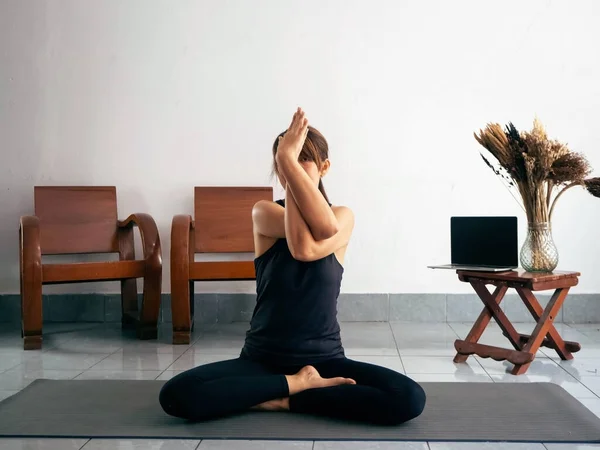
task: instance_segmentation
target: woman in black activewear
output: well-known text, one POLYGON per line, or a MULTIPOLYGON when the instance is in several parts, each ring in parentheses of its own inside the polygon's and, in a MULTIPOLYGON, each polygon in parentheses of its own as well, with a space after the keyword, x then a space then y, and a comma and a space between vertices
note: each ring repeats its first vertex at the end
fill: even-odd
POLYGON ((317 130, 309 126, 303 111, 299 107, 287 131, 279 135, 273 146, 274 170, 286 192, 285 198, 276 202, 261 201, 255 205, 252 214, 255 238, 257 302, 240 356, 234 359, 199 366, 177 375, 166 383, 159 394, 160 403, 166 414, 194 421, 212 419, 250 410, 281 410, 389 425, 396 425, 413 419, 422 413, 427 399, 422 387, 406 376, 386 368, 345 358, 337 316, 337 303, 343 272, 344 257, 354 226, 353 213, 348 207, 330 205, 321 180, 330 168, 327 141, 317 130))

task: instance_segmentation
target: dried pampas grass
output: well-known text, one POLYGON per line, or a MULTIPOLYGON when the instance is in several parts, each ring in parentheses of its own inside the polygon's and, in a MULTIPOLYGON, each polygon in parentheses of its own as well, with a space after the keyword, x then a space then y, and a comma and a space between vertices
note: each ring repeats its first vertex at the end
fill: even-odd
POLYGON ((530 131, 519 131, 511 122, 503 129, 498 123, 488 123, 485 128, 474 134, 475 138, 497 161, 501 168, 497 168, 482 154, 482 158, 489 167, 508 184, 509 189, 516 189, 521 197, 523 208, 530 224, 550 223, 557 199, 567 190, 575 186, 582 186, 595 197, 600 197, 600 178, 585 179, 591 172, 590 165, 584 156, 570 151, 567 145, 549 138, 543 124, 536 118, 530 131))
POLYGON ((595 197, 596 197, 600 198, 600 177, 595 177, 597 178, 592 178, 583 181, 584 186, 587 191, 595 197))

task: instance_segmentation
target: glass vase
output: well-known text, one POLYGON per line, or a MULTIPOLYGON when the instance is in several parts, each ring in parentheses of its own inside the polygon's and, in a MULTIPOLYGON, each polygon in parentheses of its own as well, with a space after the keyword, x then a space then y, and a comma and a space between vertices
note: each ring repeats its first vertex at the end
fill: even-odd
POLYGON ((523 269, 529 272, 552 272, 557 266, 559 257, 557 249, 552 238, 551 225, 548 221, 540 223, 528 223, 528 229, 527 236, 520 253, 520 259, 523 269))

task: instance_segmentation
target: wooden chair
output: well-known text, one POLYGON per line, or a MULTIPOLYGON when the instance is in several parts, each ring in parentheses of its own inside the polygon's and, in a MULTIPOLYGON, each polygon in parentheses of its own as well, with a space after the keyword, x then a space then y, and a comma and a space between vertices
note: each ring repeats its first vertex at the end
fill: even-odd
POLYGON ((252 213, 253 206, 261 200, 273 201, 273 187, 195 187, 194 202, 194 221, 190 215, 177 215, 173 218, 171 236, 171 300, 173 331, 173 344, 189 344, 193 328, 194 312, 194 281, 216 281, 251 280, 255 278, 254 260, 242 261, 195 261, 195 253, 247 253, 254 252, 252 213))
POLYGON ((20 217, 20 269, 22 317, 22 334, 25 350, 40 349, 42 345, 42 285, 97 281, 121 281, 122 311, 122 326, 136 325, 138 339, 155 339, 157 335, 157 324, 160 307, 162 272, 162 258, 160 240, 157 227, 152 217, 147 214, 133 214, 123 221, 117 219, 116 187, 53 187, 35 186, 34 191, 34 215, 20 217), (42 263, 42 255, 86 254, 91 253, 119 253, 119 261, 54 264, 42 263), (133 225, 140 229, 144 256, 142 260, 135 260, 133 225), (141 311, 138 315, 136 278, 144 278, 144 291, 141 311))

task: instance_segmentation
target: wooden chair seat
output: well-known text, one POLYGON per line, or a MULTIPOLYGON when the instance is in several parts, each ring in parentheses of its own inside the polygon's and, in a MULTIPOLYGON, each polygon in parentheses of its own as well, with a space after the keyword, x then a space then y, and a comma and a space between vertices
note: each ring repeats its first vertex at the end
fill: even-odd
POLYGON ((134 279, 144 277, 146 262, 142 260, 135 260, 131 261, 120 261, 100 262, 61 264, 44 264, 42 267, 42 282, 45 284, 57 284, 98 281, 118 281, 124 279, 134 279))
POLYGON ((195 262, 190 264, 190 279, 197 281, 222 281, 245 280, 251 280, 255 279, 255 270, 253 261, 212 261, 210 262, 195 262))
POLYGON ((22 319, 22 334, 25 350, 41 349, 43 316, 42 305, 42 285, 73 283, 92 281, 121 281, 122 321, 123 326, 135 325, 139 339, 157 338, 157 324, 159 315, 162 278, 162 257, 160 240, 156 224, 152 217, 145 213, 133 214, 123 221, 117 219, 116 187, 57 187, 35 186, 34 191, 34 215, 21 216, 19 230, 22 319), (42 255, 88 254, 89 253, 119 253, 119 261, 54 264, 42 264, 42 255), (133 226, 138 227, 142 241, 143 259, 135 259, 133 226), (136 277, 144 279, 142 310, 138 312, 136 277))
POLYGON ((273 200, 273 189, 269 187, 196 187, 194 195, 194 219, 189 215, 177 215, 173 218, 171 232, 171 299, 174 344, 190 344, 194 315, 194 281, 217 281, 250 280, 256 279, 253 259, 245 261, 195 261, 195 254, 254 253, 252 209, 259 200, 273 200))

